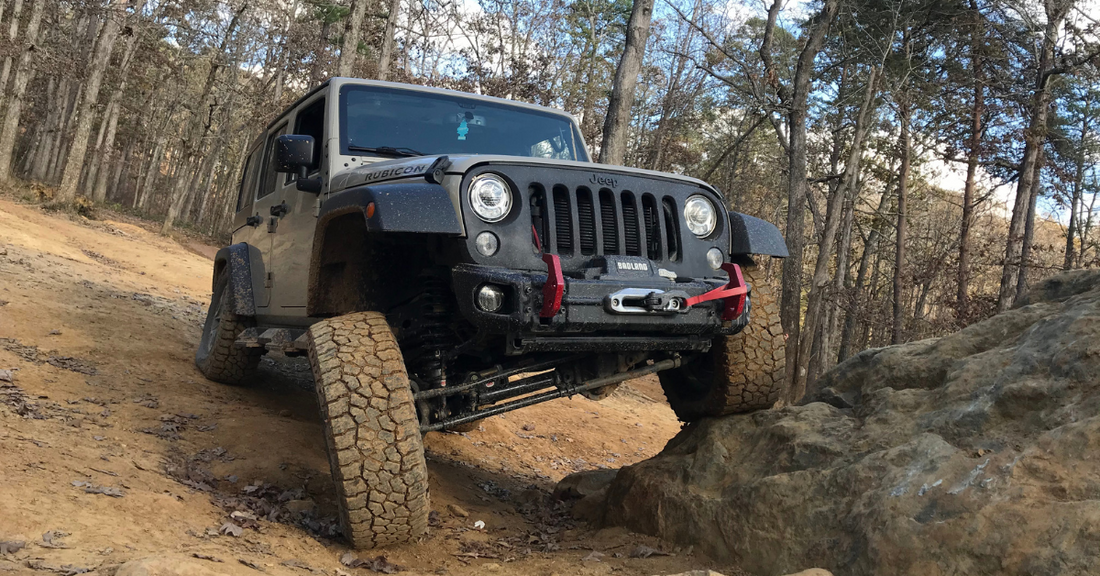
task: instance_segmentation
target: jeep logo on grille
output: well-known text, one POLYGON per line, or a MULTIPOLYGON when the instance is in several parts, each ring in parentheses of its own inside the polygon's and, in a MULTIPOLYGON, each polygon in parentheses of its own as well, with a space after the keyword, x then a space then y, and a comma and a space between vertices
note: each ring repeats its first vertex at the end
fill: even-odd
POLYGON ((618 184, 617 179, 610 176, 597 174, 593 174, 590 179, 590 183, 600 186, 603 186, 611 188, 616 188, 618 184))

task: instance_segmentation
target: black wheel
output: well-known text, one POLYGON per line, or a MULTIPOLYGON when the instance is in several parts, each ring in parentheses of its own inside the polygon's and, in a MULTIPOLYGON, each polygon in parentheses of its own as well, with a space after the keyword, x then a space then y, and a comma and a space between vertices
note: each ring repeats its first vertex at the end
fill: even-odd
POLYGON ((749 412, 771 408, 779 398, 785 373, 785 340, 780 321, 777 301, 772 287, 764 283, 760 269, 755 267, 744 267, 743 272, 746 280, 752 288, 750 299, 749 324, 737 335, 716 337, 710 351, 679 368, 659 373, 659 379, 670 405, 680 420, 688 422, 706 417, 749 412))
POLYGON ((235 346, 235 341, 241 332, 255 325, 251 318, 239 316, 233 312, 228 291, 229 279, 228 268, 224 268, 218 275, 200 342, 195 357, 195 363, 204 376, 211 380, 225 384, 238 385, 248 380, 254 374, 263 351, 235 346))
POLYGON ((358 312, 326 320, 313 325, 309 331, 309 355, 322 414, 331 469, 338 492, 343 531, 355 547, 371 548, 410 541, 427 532, 429 505, 427 468, 413 395, 401 352, 384 315, 376 312, 358 312))

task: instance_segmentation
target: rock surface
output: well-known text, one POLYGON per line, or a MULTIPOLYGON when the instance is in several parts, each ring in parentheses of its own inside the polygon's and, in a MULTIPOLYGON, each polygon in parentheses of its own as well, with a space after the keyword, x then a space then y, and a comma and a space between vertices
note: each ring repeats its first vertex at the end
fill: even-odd
POLYGON ((557 483, 553 492, 553 497, 559 499, 581 499, 598 493, 605 490, 618 473, 618 469, 594 469, 582 471, 567 475, 557 483))
POLYGON ((738 562, 746 571, 763 575, 784 574, 808 566, 822 566, 846 575, 897 574, 1040 575, 1093 573, 1100 550, 1100 344, 1100 273, 1082 271, 1054 277, 1034 289, 1027 304, 943 338, 865 351, 827 372, 805 405, 699 422, 687 427, 655 458, 621 470, 609 487, 602 520, 696 547, 719 559, 738 562))

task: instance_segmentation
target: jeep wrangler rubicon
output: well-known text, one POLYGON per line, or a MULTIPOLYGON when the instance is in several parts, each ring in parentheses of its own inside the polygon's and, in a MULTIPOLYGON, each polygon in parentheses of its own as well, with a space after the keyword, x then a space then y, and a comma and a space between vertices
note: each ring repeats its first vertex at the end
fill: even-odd
POLYGON ((231 385, 246 382, 267 350, 310 357, 345 534, 359 548, 413 540, 426 531, 429 509, 422 433, 459 428, 489 416, 577 393, 598 401, 625 380, 656 372, 674 412, 683 420, 768 408, 776 402, 784 369, 784 340, 770 286, 748 287, 758 275, 752 256, 786 257, 784 240, 773 224, 726 209, 722 194, 704 182, 683 176, 591 163, 575 120, 564 112, 496 98, 394 83, 334 78, 309 92, 274 120, 247 151, 234 219, 233 244, 218 251, 213 268, 213 295, 195 360, 205 377, 231 385))

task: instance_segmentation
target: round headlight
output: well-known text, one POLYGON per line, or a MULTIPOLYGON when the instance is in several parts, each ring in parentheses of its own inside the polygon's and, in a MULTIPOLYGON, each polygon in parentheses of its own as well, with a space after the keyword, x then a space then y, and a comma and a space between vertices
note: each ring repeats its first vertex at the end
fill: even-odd
POLYGON ((704 237, 709 235, 715 230, 717 222, 717 216, 715 208, 712 202, 706 198, 700 195, 695 195, 688 198, 684 206, 684 216, 688 229, 697 236, 704 237))
POLYGON ((475 178, 470 184, 469 193, 471 206, 476 214, 483 220, 487 222, 498 222, 506 217, 512 207, 512 195, 509 185, 499 176, 492 174, 485 174, 475 178))

